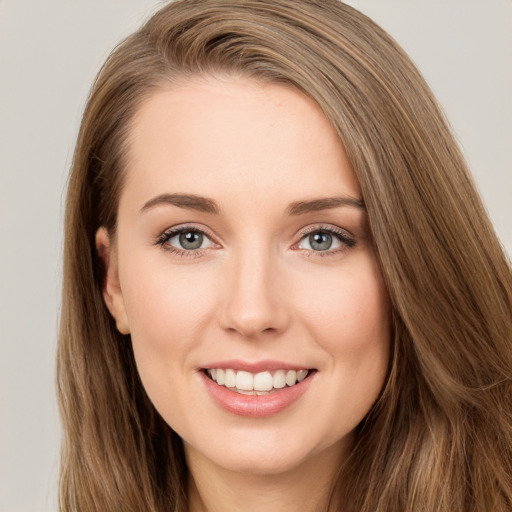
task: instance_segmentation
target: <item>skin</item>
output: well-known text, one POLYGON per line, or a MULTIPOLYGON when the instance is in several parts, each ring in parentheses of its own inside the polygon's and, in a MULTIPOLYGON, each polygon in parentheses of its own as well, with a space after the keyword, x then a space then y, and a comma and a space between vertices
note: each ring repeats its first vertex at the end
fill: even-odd
POLYGON ((353 442, 353 431, 375 402, 385 382, 390 355, 390 311, 389 300, 372 245, 365 210, 350 204, 292 215, 286 210, 293 202, 336 197, 361 199, 360 188, 338 135, 316 104, 294 89, 279 85, 264 85, 244 78, 203 78, 154 93, 141 105, 132 123, 126 178, 120 198, 117 234, 113 241, 103 227, 97 234, 97 247, 107 266, 104 297, 120 331, 131 334, 136 363, 148 395, 166 422, 182 437, 191 475, 190 490, 191 511, 325 510, 332 480, 353 442), (316 370, 304 395, 280 413, 263 418, 240 417, 217 406, 205 388, 203 370, 210 362, 233 359, 251 362, 272 359, 316 370), (162 202, 143 208, 158 196, 177 193, 208 197, 216 202, 220 213, 210 213, 162 202), (162 243, 162 232, 180 226, 205 232, 202 249, 186 251, 175 237, 162 243), (333 244, 329 250, 318 250, 304 230, 337 229, 345 238, 332 237, 333 244))

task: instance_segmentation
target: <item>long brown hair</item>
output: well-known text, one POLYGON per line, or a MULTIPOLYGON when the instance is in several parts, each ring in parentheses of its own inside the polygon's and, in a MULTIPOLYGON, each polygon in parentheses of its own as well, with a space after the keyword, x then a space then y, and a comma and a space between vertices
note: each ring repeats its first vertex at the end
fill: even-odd
POLYGON ((70 175, 66 215, 63 302, 58 358, 58 389, 65 434, 62 457, 60 502, 62 511, 187 511, 187 472, 181 442, 154 409, 144 391, 136 371, 130 339, 117 331, 102 298, 103 271, 94 247, 95 230, 104 225, 115 236, 117 206, 124 175, 123 159, 129 139, 130 122, 141 101, 158 88, 199 75, 224 73, 293 86, 316 101, 338 132, 360 183, 378 258, 392 303, 394 345, 388 380, 380 398, 357 430, 355 448, 340 472, 340 492, 347 511, 370 512, 429 511, 443 512, 512 511, 512 282, 510 265, 492 229, 459 150, 433 96, 416 68, 389 35, 356 10, 335 0, 179 0, 163 7, 143 27, 116 47, 97 77, 85 111, 70 175))

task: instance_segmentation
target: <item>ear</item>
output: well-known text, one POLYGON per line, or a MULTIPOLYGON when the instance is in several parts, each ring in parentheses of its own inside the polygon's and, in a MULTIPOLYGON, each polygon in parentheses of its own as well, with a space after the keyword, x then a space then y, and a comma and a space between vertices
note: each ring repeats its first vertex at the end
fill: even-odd
POLYGON ((103 297, 106 305, 115 320, 118 331, 123 334, 129 334, 130 330, 127 317, 124 300, 119 280, 117 251, 111 242, 110 237, 106 228, 102 227, 97 230, 95 238, 96 248, 105 270, 105 277, 102 286, 103 297))

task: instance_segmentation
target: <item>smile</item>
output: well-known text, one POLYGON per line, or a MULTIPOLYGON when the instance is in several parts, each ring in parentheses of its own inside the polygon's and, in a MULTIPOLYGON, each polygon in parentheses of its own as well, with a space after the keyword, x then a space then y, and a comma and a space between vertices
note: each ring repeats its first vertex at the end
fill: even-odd
POLYGON ((266 371, 255 373, 248 372, 248 371, 220 368, 214 369, 207 369, 206 374, 217 384, 237 393, 248 395, 254 395, 261 396, 276 392, 286 387, 291 387, 303 381, 309 375, 309 370, 304 369, 298 370, 288 370, 280 369, 273 371, 266 371))
POLYGON ((273 361, 254 364, 249 364, 241 362, 214 364, 210 367, 203 367, 199 374, 204 385, 209 395, 220 408, 237 416, 253 418, 263 418, 275 415, 284 411, 300 400, 314 384, 318 373, 317 369, 291 368, 273 361))

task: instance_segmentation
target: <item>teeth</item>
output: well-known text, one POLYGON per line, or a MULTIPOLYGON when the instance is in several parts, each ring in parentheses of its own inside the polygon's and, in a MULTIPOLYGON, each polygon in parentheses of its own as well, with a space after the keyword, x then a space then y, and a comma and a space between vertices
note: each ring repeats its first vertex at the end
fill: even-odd
POLYGON ((279 370, 277 371, 276 371, 273 377, 273 387, 277 389, 285 388, 286 384, 286 375, 284 371, 285 370, 279 370))
POLYGON ((286 375, 286 383, 289 387, 290 386, 294 385, 297 379, 297 372, 293 370, 289 370, 286 375))
POLYGON ((251 391, 247 390, 243 390, 237 387, 238 388, 233 388, 232 390, 237 392, 241 394, 250 395, 256 395, 254 394, 258 393, 253 390, 251 391))
POLYGON ((226 369, 225 372, 225 384, 223 384, 227 387, 236 387, 236 374, 234 370, 230 369, 226 369))
POLYGON ((238 371, 236 375, 236 386, 235 386, 238 390, 249 391, 254 390, 253 383, 254 379, 252 374, 248 372, 244 371, 238 371))
POLYGON ((254 374, 246 371, 236 371, 232 369, 208 369, 207 373, 217 384, 225 386, 234 391, 248 395, 256 395, 260 396, 279 389, 292 386, 304 380, 310 371, 304 369, 296 371, 294 370, 278 370, 272 373, 269 371, 265 371, 254 374))
POLYGON ((258 373, 254 377, 254 388, 258 391, 270 391, 273 386, 273 379, 271 373, 267 371, 258 373))
POLYGON ((308 372, 307 370, 299 370, 297 373, 297 381, 300 382, 307 376, 308 372))

